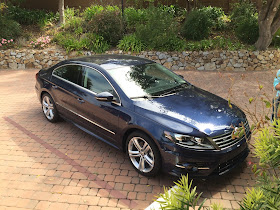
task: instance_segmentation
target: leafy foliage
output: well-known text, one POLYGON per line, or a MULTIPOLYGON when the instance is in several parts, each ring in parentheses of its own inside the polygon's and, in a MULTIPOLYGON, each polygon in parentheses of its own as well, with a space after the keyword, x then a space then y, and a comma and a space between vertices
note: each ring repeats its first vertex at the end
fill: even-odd
POLYGON ((48 22, 48 20, 54 20, 55 18, 55 14, 51 12, 47 12, 43 10, 33 10, 22 8, 18 6, 9 6, 7 9, 7 17, 21 24, 26 25, 38 24, 39 25, 45 25, 46 22, 48 22))
POLYGON ((10 39, 14 39, 18 37, 21 33, 21 29, 20 24, 13 20, 8 19, 2 16, 0 16, 0 38, 10 39))
POLYGON ((98 35, 90 33, 84 35, 80 37, 76 36, 73 36, 71 33, 67 32, 62 32, 57 34, 53 40, 58 44, 61 46, 68 52, 76 50, 77 51, 84 50, 88 50, 99 53, 102 53, 109 49, 110 45, 104 40, 104 38, 98 35))
POLYGON ((200 9, 198 10, 202 13, 205 13, 208 17, 211 22, 213 28, 217 30, 224 29, 228 20, 222 9, 222 8, 207 6, 209 7, 203 7, 200 9))
POLYGON ((183 8, 176 5, 171 5, 169 6, 165 5, 161 5, 160 8, 164 11, 166 11, 171 14, 175 17, 185 16, 186 14, 186 10, 183 8))
POLYGON ((184 47, 184 42, 177 37, 178 31, 178 24, 174 20, 172 15, 167 12, 155 7, 150 7, 147 11, 147 20, 144 24, 140 24, 136 26, 136 31, 135 33, 137 38, 141 40, 147 47, 151 49, 162 50, 178 50, 184 47))
POLYGON ((249 44, 254 44, 257 40, 259 36, 259 32, 258 21, 257 16, 251 16, 245 17, 244 15, 244 18, 237 23, 236 26, 235 32, 237 37, 243 42, 249 44))
POLYGON ((279 121, 274 121, 274 125, 275 127, 268 129, 270 128, 265 128, 260 132, 258 137, 255 140, 255 148, 254 152, 256 156, 260 158, 259 164, 263 167, 268 168, 280 168, 280 127, 278 124, 280 121, 278 120, 279 121), (273 130, 273 132, 270 131, 273 130))
POLYGON ((96 34, 91 33, 87 33, 81 40, 82 45, 84 49, 92 51, 98 53, 103 53, 110 48, 110 45, 105 41, 103 37, 96 34))
POLYGON ((191 41, 187 42, 186 46, 186 50, 193 51, 198 51, 203 50, 201 51, 208 50, 212 50, 216 49, 225 50, 236 50, 244 48, 244 44, 243 46, 240 42, 231 40, 232 39, 228 39, 218 36, 211 39, 207 39, 199 41, 193 42, 191 41))
POLYGON ((73 34, 66 32, 60 32, 62 33, 58 33, 54 38, 53 41, 57 43, 57 44, 61 46, 65 49, 67 53, 71 51, 77 50, 81 50, 83 47, 78 38, 71 35, 73 34))
POLYGON ((0 50, 1 48, 4 49, 8 49, 14 45, 14 40, 12 39, 8 40, 3 38, 1 39, 0 40, 0 50))
POLYGON ((209 37, 211 26, 212 28, 212 22, 211 20, 205 12, 202 12, 198 9, 196 9, 192 11, 187 15, 185 23, 183 24, 182 31, 182 35, 186 38, 192 40, 201 40, 209 37))
POLYGON ((163 201, 158 201, 161 205, 161 209, 172 209, 185 210, 193 208, 193 209, 201 209, 203 205, 206 200, 202 201, 203 202, 199 205, 199 199, 203 193, 197 194, 196 189, 196 187, 192 188, 192 179, 189 184, 188 176, 182 176, 177 183, 176 181, 175 184, 176 186, 172 189, 170 189, 164 188, 164 193, 159 195, 159 197, 163 201), (198 205, 200 206, 197 208, 195 207, 198 205))
POLYGON ((279 173, 280 165, 280 119, 273 121, 272 125, 261 130, 259 134, 255 140, 254 146, 255 148, 254 152, 255 156, 259 158, 258 168, 255 164, 252 169, 258 179, 258 185, 254 188, 246 193, 246 195, 242 202, 240 203, 241 209, 249 210, 253 209, 280 209, 280 178, 278 174, 279 173))
POLYGON ((120 39, 122 39, 124 33, 124 29, 121 15, 120 11, 114 10, 102 10, 101 12, 95 13, 88 23, 88 28, 89 32, 95 33, 101 36, 108 42, 113 45, 116 45, 120 39))
POLYGON ((183 36, 188 39, 193 40, 201 40, 209 37, 210 33, 212 29, 218 30, 223 29, 225 28, 228 21, 228 19, 221 8, 213 7, 209 6, 207 7, 203 7, 199 9, 196 9, 192 11, 187 15, 185 23, 183 24, 182 31, 183 36))
POLYGON ((146 46, 141 42, 142 41, 136 38, 135 34, 131 34, 133 35, 125 35, 123 39, 119 41, 118 48, 124 51, 139 52, 140 52, 146 49, 146 46))
POLYGON ((240 3, 236 3, 231 14, 232 25, 234 26, 235 33, 238 38, 243 42, 247 44, 254 44, 257 40, 259 36, 258 15, 258 14, 254 5, 248 1, 241 1, 240 3))
POLYGON ((247 191, 245 197, 240 205, 241 209, 244 210, 249 210, 270 209, 280 209, 280 182, 279 178, 271 180, 265 185, 260 186, 247 191))
POLYGON ((248 189, 248 190, 244 199, 243 198, 243 203, 241 205, 241 209, 260 210, 263 206, 262 200, 264 197, 263 191, 259 188, 255 189, 254 187, 252 190, 248 189))
POLYGON ((50 42, 51 41, 49 36, 44 37, 43 35, 42 37, 40 37, 36 40, 35 41, 31 41, 30 45, 31 44, 34 48, 42 48, 49 44, 50 42))
POLYGON ((101 13, 104 11, 115 12, 120 12, 120 9, 116 6, 108 6, 104 7, 100 5, 93 5, 91 6, 86 8, 83 13, 83 17, 84 17, 86 21, 89 21, 94 19, 96 14, 101 13))
POLYGON ((146 22, 148 18, 147 19, 147 14, 145 9, 136 9, 132 7, 127 7, 129 8, 125 8, 124 13, 125 23, 128 31, 133 31, 134 33, 136 25, 142 24, 142 23, 146 22))
POLYGON ((231 22, 235 25, 240 22, 245 18, 247 17, 254 16, 257 12, 256 8, 251 2, 247 1, 241 1, 238 3, 233 4, 233 9, 230 16, 231 22))

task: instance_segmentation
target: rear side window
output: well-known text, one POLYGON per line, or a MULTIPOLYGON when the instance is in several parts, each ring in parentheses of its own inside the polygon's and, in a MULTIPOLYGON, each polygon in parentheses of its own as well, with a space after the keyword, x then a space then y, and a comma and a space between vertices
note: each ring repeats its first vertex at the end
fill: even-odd
POLYGON ((76 84, 80 84, 79 78, 81 74, 82 70, 82 66, 76 65, 67 65, 60 67, 53 71, 53 75, 55 75, 64 79, 68 81, 72 82, 76 84))

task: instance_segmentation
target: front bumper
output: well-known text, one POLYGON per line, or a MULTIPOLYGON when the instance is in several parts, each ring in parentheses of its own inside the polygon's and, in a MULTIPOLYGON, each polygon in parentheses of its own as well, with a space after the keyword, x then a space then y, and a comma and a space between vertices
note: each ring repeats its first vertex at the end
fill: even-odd
POLYGON ((174 148, 174 145, 164 144, 163 153, 163 170, 168 173, 177 176, 179 176, 187 174, 192 177, 206 177, 213 176, 222 175, 228 172, 237 166, 245 160, 249 153, 248 144, 247 146, 246 140, 242 140, 242 141, 235 145, 231 147, 224 150, 217 151, 211 150, 198 151, 190 150, 181 147, 177 145, 174 148))

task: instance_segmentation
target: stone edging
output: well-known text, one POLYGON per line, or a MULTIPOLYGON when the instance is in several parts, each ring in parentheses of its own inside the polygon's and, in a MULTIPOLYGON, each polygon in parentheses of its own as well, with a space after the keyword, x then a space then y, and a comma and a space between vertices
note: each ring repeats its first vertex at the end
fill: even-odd
MULTIPOLYGON (((208 70, 231 71, 242 71, 265 70, 274 70, 280 68, 280 50, 260 51, 251 51, 241 50, 239 51, 202 51, 186 52, 188 51, 180 52, 162 52, 150 51, 133 54, 137 56, 150 59, 162 64, 172 70, 208 70)), ((18 50, 11 49, 7 50, 0 50, 0 69, 24 69, 37 68, 39 69, 48 67, 68 58, 84 55, 90 55, 95 54, 90 52, 83 52, 80 54, 73 52, 67 55, 65 51, 60 49, 50 49, 40 50, 28 49, 18 50)), ((113 51, 108 51, 104 54, 131 54, 130 52, 124 52, 117 50, 113 51)))

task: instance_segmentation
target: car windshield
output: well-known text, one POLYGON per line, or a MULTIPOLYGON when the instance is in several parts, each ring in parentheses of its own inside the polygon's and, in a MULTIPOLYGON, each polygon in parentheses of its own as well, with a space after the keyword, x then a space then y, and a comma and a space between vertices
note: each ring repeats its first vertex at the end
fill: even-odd
POLYGON ((122 89, 127 96, 132 99, 134 98, 163 96, 167 94, 173 93, 173 92, 185 87, 188 83, 179 76, 169 70, 163 66, 159 64, 155 63, 147 64, 133 66, 124 66, 120 68, 111 69, 107 71, 113 78, 122 89))

